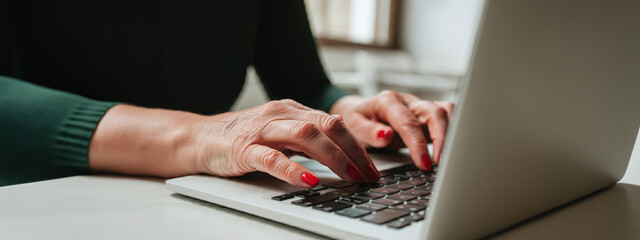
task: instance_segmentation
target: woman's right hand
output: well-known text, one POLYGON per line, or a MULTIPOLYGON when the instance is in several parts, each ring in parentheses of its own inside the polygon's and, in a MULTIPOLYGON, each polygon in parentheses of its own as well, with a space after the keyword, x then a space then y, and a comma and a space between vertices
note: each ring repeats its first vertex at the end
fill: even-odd
POLYGON ((306 107, 292 100, 280 100, 242 111, 207 116, 175 111, 142 108, 124 105, 119 105, 108 111, 99 125, 91 142, 90 151, 90 165, 93 170, 170 177, 201 173, 227 177, 232 176, 239 176, 249 172, 258 171, 266 172, 295 186, 309 188, 318 184, 318 177, 307 169, 287 157, 291 154, 299 154, 308 156, 327 166, 344 180, 349 182, 368 181, 373 182, 379 180, 379 174, 365 150, 348 131, 339 117, 306 107))

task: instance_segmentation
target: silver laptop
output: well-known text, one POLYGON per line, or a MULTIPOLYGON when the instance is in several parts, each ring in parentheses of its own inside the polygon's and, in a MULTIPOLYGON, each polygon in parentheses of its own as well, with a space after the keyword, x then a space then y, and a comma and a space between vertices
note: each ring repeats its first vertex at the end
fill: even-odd
POLYGON ((371 155, 384 176, 379 184, 352 185, 342 182, 326 168, 312 160, 301 158, 294 159, 319 174, 322 187, 302 191, 264 173, 252 173, 238 178, 222 178, 210 176, 189 176, 167 180, 166 185, 169 190, 334 238, 363 239, 452 239, 484 237, 617 182, 625 172, 640 124, 640 0, 609 1, 605 0, 487 0, 484 5, 469 72, 466 76, 448 133, 441 166, 433 173, 412 169, 406 153, 371 155))

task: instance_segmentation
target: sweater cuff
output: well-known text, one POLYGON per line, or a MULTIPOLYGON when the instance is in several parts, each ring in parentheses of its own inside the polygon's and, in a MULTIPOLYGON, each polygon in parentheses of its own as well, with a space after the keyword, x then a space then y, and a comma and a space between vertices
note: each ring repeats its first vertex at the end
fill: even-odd
POLYGON ((118 103, 112 102, 88 101, 78 104, 62 123, 57 134, 54 136, 52 150, 52 161, 53 165, 86 171, 89 169, 88 158, 89 143, 96 128, 99 122, 106 112, 106 111, 118 103))
POLYGON ((331 84, 329 84, 322 92, 320 95, 319 104, 319 109, 324 111, 328 113, 335 102, 348 94, 344 91, 331 84))

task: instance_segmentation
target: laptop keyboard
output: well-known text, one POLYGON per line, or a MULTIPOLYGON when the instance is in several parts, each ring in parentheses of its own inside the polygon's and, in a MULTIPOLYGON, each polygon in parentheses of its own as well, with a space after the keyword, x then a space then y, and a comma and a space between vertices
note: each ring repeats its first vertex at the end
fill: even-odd
POLYGON ((436 171, 430 172, 419 170, 413 164, 400 167, 380 172, 382 178, 376 183, 349 183, 341 181, 329 182, 310 189, 300 190, 272 197, 271 199, 278 201, 292 200, 291 204, 309 208, 318 211, 331 212, 337 215, 362 220, 373 224, 384 225, 392 228, 401 229, 413 223, 424 219, 431 194, 436 171))

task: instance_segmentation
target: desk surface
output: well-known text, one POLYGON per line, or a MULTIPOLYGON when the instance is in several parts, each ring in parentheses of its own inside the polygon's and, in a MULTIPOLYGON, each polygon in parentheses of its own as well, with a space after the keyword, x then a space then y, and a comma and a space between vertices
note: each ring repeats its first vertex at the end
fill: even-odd
MULTIPOLYGON (((72 177, 5 187, 0 188, 0 239, 188 239, 324 239, 318 235, 213 204, 174 194, 166 190, 163 179, 105 175, 72 177)), ((640 141, 637 141, 627 172, 620 183, 569 205, 504 231, 494 237, 503 239, 640 239, 640 141)))

